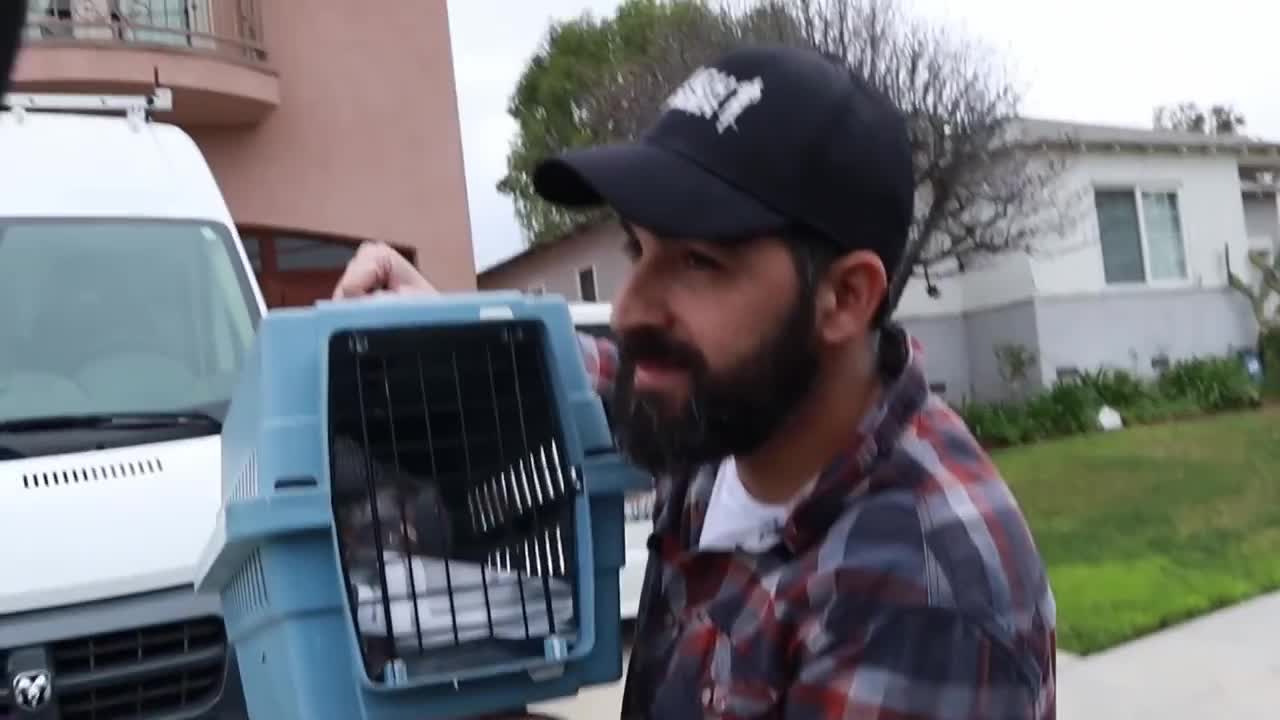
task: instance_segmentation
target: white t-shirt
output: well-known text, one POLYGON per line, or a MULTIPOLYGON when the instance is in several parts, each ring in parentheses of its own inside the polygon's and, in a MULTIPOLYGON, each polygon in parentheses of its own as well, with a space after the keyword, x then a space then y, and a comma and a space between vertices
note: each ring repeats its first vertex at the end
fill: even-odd
POLYGON ((798 493, 796 499, 782 504, 762 503, 751 496, 740 480, 736 460, 731 457, 723 460, 718 469, 699 540, 699 549, 725 551, 740 549, 761 551, 773 545, 795 504, 805 493, 798 493))

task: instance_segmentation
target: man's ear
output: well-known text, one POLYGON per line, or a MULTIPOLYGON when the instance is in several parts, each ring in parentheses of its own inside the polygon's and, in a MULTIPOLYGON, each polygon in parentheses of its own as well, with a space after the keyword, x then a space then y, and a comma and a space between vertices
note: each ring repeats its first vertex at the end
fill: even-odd
POLYGON ((871 251, 856 251, 840 257, 833 262, 819 282, 817 309, 817 331, 824 342, 831 345, 840 345, 866 335, 876 312, 887 292, 887 273, 880 258, 871 251))

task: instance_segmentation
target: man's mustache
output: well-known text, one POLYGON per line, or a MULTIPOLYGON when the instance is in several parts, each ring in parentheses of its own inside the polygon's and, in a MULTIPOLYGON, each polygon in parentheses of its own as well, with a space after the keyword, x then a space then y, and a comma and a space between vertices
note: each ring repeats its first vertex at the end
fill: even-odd
POLYGON ((618 342, 620 365, 626 368, 632 368, 638 363, 643 362, 673 366, 692 371, 700 370, 706 367, 705 360, 701 353, 693 346, 675 339, 656 329, 643 328, 630 331, 620 336, 618 342))

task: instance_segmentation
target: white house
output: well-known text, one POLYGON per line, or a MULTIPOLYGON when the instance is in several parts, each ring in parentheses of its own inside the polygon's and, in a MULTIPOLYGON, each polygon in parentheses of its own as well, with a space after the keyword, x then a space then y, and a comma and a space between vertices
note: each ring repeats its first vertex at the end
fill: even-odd
MULTIPOLYGON (((1280 144, 1245 138, 1221 138, 1191 134, 1029 120, 1020 126, 1036 143, 1065 152, 1071 161, 1059 187, 1082 200, 1073 208, 1079 217, 1069 236, 1040 242, 1034 255, 1005 255, 979 269, 936 281, 937 297, 931 297, 923 281, 908 283, 896 315, 922 342, 934 389, 952 401, 1001 398, 1010 392, 993 349, 1004 344, 1035 353, 1029 383, 1048 386, 1063 372, 1110 366, 1150 375, 1154 362, 1227 352, 1255 345, 1257 329, 1245 300, 1227 285, 1227 266, 1250 278, 1246 255, 1251 248, 1275 251, 1280 245, 1280 207, 1270 170, 1280 177, 1280 144)), ((478 274, 481 289, 508 288, 559 293, 571 300, 609 301, 626 275, 627 264, 618 227, 594 226, 505 260, 478 274)))
POLYGON ((930 297, 924 282, 910 282, 899 305, 898 317, 921 339, 934 388, 951 398, 998 399, 1011 391, 993 351, 999 345, 1018 346, 1035 354, 1029 382, 1047 386, 1064 373, 1109 365, 1149 376, 1161 361, 1228 352, 1255 345, 1257 328, 1246 301, 1227 285, 1227 267, 1250 280, 1254 277, 1245 257, 1252 248, 1275 253, 1280 246, 1280 207, 1270 171, 1280 171, 1280 144, 1255 140, 1025 120, 1029 134, 1068 152, 1069 164, 1061 188, 1085 191, 1071 235, 1046 241, 1032 254, 1005 255, 982 270, 935 281, 937 297, 930 297))

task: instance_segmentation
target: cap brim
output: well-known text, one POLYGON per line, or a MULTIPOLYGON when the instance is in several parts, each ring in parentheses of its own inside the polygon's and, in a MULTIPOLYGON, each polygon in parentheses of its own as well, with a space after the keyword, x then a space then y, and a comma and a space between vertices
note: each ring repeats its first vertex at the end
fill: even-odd
POLYGON ((535 191, 548 202, 570 208, 611 207, 624 219, 665 237, 697 239, 733 239, 775 232, 783 227, 786 219, 746 193, 680 155, 651 143, 643 141, 570 150, 543 162, 534 170, 533 183, 535 191))

